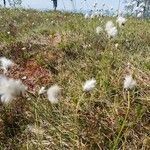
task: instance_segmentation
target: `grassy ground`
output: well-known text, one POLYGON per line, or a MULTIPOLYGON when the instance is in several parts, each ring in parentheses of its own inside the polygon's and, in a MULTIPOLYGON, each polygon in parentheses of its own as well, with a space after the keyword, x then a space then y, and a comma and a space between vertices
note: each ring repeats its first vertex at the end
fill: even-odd
POLYGON ((101 149, 105 150, 109 149, 140 150, 148 150, 150 147, 150 82, 149 76, 150 72, 150 20, 140 20, 129 18, 125 26, 119 30, 119 35, 113 39, 108 39, 104 30, 99 36, 95 32, 95 28, 99 25, 103 27, 108 20, 115 20, 115 18, 86 19, 80 14, 76 14, 56 12, 40 12, 32 10, 16 10, 0 9, 0 55, 11 59, 17 64, 13 69, 9 71, 8 76, 16 78, 28 77, 23 82, 30 88, 25 98, 19 98, 7 106, 0 104, 0 149, 27 150, 37 149, 50 150, 73 149, 94 150, 101 149), (58 84, 63 88, 60 103, 52 106, 45 96, 38 96, 37 91, 42 86, 49 86, 53 84, 58 84), (123 82, 125 76, 129 70, 127 68, 129 62, 131 71, 138 84, 135 90, 128 91, 123 90, 123 82), (90 93, 83 93, 82 86, 86 79, 89 79, 93 77, 97 80, 96 88, 90 93), (119 44, 118 48, 114 47, 117 42, 119 44))

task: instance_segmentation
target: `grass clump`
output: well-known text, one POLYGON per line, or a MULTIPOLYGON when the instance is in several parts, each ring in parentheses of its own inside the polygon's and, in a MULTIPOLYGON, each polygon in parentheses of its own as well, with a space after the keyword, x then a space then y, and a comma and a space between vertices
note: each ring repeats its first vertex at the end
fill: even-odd
POLYGON ((150 129, 149 124, 150 105, 149 88, 149 77, 150 69, 149 64, 150 42, 150 22, 146 20, 138 20, 133 18, 129 18, 125 26, 119 29, 119 35, 112 39, 108 39, 104 30, 98 36, 95 31, 97 26, 105 27, 107 20, 115 20, 115 18, 101 17, 98 19, 84 19, 83 15, 79 14, 56 12, 39 12, 34 10, 4 9, 0 9, 0 20, 1 24, 0 29, 0 54, 13 60, 18 65, 18 69, 10 70, 9 76, 16 78, 27 77, 24 83, 30 87, 25 100, 19 100, 8 106, 0 105, 0 149, 89 149, 93 150, 100 149, 149 149, 149 145, 150 137, 149 133, 150 129), (47 100, 46 96, 37 94, 37 90, 42 86, 48 87, 56 83, 60 85, 62 89, 61 99, 58 104, 53 105, 47 100), (123 89, 123 84, 124 78, 130 70, 137 82, 137 85, 135 89, 127 91, 123 89), (94 77, 97 83, 95 89, 89 93, 83 92, 83 85, 85 81, 94 77), (11 114, 11 124, 8 121, 8 114, 11 114), (10 112, 10 107, 14 110, 10 112), (114 44, 118 44, 117 48, 114 44))

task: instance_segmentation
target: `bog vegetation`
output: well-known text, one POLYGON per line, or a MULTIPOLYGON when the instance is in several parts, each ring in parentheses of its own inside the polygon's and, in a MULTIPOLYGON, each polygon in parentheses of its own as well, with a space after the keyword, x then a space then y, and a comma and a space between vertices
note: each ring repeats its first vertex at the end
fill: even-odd
POLYGON ((52 149, 56 150, 63 149, 89 149, 93 150, 100 149, 120 149, 145 150, 150 148, 150 85, 150 81, 149 77, 150 71, 150 21, 133 18, 97 17, 90 18, 81 14, 54 12, 39 12, 34 10, 4 9, 0 9, 0 46, 1 66, 0 89, 1 98, 0 105, 0 149, 25 149, 29 150, 36 149, 52 149))

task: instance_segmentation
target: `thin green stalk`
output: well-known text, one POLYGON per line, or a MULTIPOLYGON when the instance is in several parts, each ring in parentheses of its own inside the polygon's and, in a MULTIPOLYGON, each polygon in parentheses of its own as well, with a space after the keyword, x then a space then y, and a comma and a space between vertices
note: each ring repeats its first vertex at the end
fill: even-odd
MULTIPOLYGON (((84 96, 84 92, 79 99, 76 106, 76 110, 75 121, 79 128, 78 114, 78 112, 80 105, 81 101, 82 102, 84 96)), ((78 143, 79 141, 78 145, 80 148, 80 137, 78 136, 78 143)), ((79 136, 79 131, 77 127, 77 136, 78 134, 79 136)))
POLYGON ((76 108, 76 115, 79 109, 80 103, 81 103, 84 96, 84 93, 83 93, 77 103, 76 108))
POLYGON ((114 150, 115 150, 119 142, 119 139, 123 130, 128 116, 130 108, 130 94, 128 90, 128 105, 126 114, 123 122, 117 137, 114 142, 113 149, 114 150))

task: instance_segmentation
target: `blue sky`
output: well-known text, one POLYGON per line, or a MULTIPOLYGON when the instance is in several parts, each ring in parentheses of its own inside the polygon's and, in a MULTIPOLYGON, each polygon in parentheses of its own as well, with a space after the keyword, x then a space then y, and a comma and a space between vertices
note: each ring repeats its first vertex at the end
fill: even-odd
MULTIPOLYGON (((105 4, 106 4, 105 8, 110 7, 108 8, 114 7, 112 8, 117 9, 118 7, 119 0, 85 0, 88 1, 83 4, 80 2, 83 0, 73 0, 74 2, 74 7, 72 4, 71 0, 58 0, 58 9, 61 10, 73 10, 75 5, 75 9, 78 10, 80 10, 82 6, 82 10, 87 11, 85 10, 89 10, 93 8, 93 5, 96 1, 98 4, 97 8, 102 8, 102 5, 105 4)), ((53 8, 53 4, 51 0, 21 0, 23 1, 22 6, 27 8, 31 8, 44 10, 51 9, 53 8)), ((1 5, 3 0, 0 0, 1 3, 1 5)), ((121 8, 123 7, 122 5, 121 8)), ((122 1, 124 0, 120 0, 122 1)))

